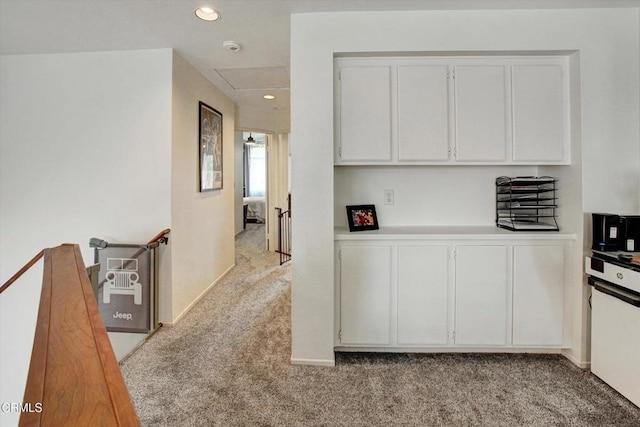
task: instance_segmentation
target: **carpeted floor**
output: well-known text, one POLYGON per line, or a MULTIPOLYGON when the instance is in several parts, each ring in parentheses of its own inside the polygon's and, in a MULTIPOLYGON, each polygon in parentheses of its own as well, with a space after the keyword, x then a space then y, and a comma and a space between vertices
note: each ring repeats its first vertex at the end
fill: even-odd
POLYGON ((640 426, 640 410, 590 373, 579 369, 561 356, 549 355, 407 354, 338 354, 335 368, 290 365, 290 266, 278 266, 278 255, 264 252, 264 226, 249 224, 248 229, 237 238, 236 268, 212 290, 175 327, 161 329, 122 364, 122 371, 142 424, 148 426, 532 426, 640 426))

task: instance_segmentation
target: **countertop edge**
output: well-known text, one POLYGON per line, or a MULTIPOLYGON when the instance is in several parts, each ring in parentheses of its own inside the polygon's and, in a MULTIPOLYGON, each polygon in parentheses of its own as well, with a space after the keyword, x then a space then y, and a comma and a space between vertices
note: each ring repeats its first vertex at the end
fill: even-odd
POLYGON ((369 240, 576 240, 578 236, 574 233, 566 233, 554 231, 511 231, 489 226, 404 226, 402 227, 383 227, 378 230, 372 230, 356 232, 350 232, 346 227, 338 227, 334 229, 334 241, 369 240))

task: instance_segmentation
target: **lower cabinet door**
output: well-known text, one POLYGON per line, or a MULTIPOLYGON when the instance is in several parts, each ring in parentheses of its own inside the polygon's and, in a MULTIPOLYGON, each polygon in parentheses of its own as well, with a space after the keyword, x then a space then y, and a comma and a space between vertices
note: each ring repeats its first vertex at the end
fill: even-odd
POLYGON ((388 345, 390 341, 391 267, 392 246, 362 245, 347 245, 341 247, 340 264, 340 319, 341 343, 347 345, 388 345))
POLYGON ((398 345, 446 345, 448 341, 448 287, 449 247, 442 245, 427 245, 423 246, 398 246, 397 329, 398 345))
POLYGON ((513 344, 521 346, 559 346, 563 344, 563 301, 564 269, 564 246, 554 245, 523 245, 513 247, 514 282, 513 287, 513 344))
POLYGON ((455 310, 455 344, 460 345, 483 346, 501 346, 507 344, 508 272, 507 247, 503 245, 458 245, 456 249, 455 310))

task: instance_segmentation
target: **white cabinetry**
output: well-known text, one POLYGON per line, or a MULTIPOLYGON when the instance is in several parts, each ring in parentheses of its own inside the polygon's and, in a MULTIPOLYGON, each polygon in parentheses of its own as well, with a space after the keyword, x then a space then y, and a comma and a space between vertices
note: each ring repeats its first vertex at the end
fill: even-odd
POLYGON ((502 346, 506 344, 507 334, 508 285, 507 274, 507 247, 503 245, 461 245, 456 247, 455 315, 455 344, 474 346, 479 345, 502 346))
POLYGON ((348 66, 340 68, 339 74, 340 92, 339 117, 339 137, 338 158, 344 161, 367 161, 374 162, 391 161, 391 67, 382 65, 378 66, 370 65, 368 66, 348 66))
POLYGON ((557 245, 542 245, 538 246, 526 245, 514 245, 513 253, 513 344, 524 346, 560 346, 563 341, 563 293, 564 273, 564 247, 557 245))
POLYGON ((335 64, 335 127, 336 165, 371 164, 440 164, 465 165, 472 164, 519 165, 570 164, 570 156, 568 58, 561 56, 527 56, 453 57, 411 57, 337 58, 335 64))
POLYGON ((522 351, 533 349, 560 349, 564 344, 563 335, 565 258, 566 244, 572 235, 549 234, 546 238, 539 233, 522 239, 512 232, 501 230, 481 235, 442 236, 425 234, 407 237, 403 230, 400 234, 356 235, 344 234, 336 238, 336 331, 335 344, 337 349, 410 349, 414 351, 432 351, 436 349, 522 351))
POLYGON ((568 125, 563 87, 565 86, 562 66, 557 64, 549 65, 513 65, 512 70, 513 133, 513 160, 519 162, 559 162, 563 160, 565 146, 563 142, 568 139, 568 125))
POLYGON ((397 322, 397 340, 399 345, 430 345, 435 344, 446 345, 448 340, 448 306, 449 246, 443 245, 419 245, 413 246, 403 245, 398 247, 397 322))
POLYGON ((449 159, 450 146, 449 137, 449 92, 448 88, 449 74, 449 67, 445 65, 400 65, 397 70, 398 114, 398 160, 403 161, 445 161, 449 159))
POLYGON ((390 343, 390 301, 391 279, 391 246, 364 245, 344 246, 341 251, 340 288, 340 294, 341 342, 347 344, 385 345, 390 343))
POLYGON ((504 162, 506 158, 506 152, 508 139, 507 130, 506 67, 501 65, 464 65, 455 67, 455 109, 456 161, 471 161, 504 162))

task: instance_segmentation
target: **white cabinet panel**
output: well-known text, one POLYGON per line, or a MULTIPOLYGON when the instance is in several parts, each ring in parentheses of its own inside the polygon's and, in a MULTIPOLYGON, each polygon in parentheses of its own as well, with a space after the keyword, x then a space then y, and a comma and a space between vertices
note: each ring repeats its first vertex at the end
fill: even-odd
POLYGON ((400 161, 446 161, 449 157, 449 115, 448 82, 448 66, 444 65, 398 66, 398 142, 399 146, 398 157, 400 161))
POLYGON ((503 245, 491 246, 487 245, 469 246, 460 245, 456 247, 456 270, 455 291, 456 296, 455 311, 455 344, 460 345, 506 345, 506 339, 508 284, 507 274, 508 270, 507 247, 503 245))
POLYGON ((640 407, 640 363, 638 363, 640 355, 640 309, 609 295, 594 289, 592 293, 591 344, 591 371, 636 405, 640 407))
POLYGON ((390 344, 390 303, 391 281, 391 246, 357 245, 346 245, 341 247, 340 288, 341 343, 346 344, 360 344, 381 345, 390 344))
POLYGON ((442 245, 430 245, 426 246, 398 246, 398 253, 397 328, 398 344, 402 345, 433 344, 447 345, 448 335, 448 285, 449 247, 442 245))
POLYGON ((350 66, 340 68, 340 134, 339 161, 391 161, 391 66, 350 66))
POLYGON ((455 101, 456 161, 506 161, 507 133, 506 74, 504 65, 465 65, 455 67, 455 101))
POLYGON ((564 113, 563 99, 564 93, 563 86, 563 73, 561 65, 518 65, 512 67, 512 99, 513 121, 513 157, 515 161, 540 162, 558 162, 563 160, 566 135, 567 118, 564 113))
POLYGON ((383 241, 372 235, 370 239, 337 242, 338 250, 336 322, 340 333, 337 346, 405 348, 417 348, 431 346, 458 348, 473 347, 498 350, 502 348, 558 348, 563 346, 564 312, 565 244, 560 242, 539 242, 527 240, 483 242, 481 238, 468 241, 417 239, 413 242, 403 239, 383 241))
POLYGON ((560 346, 563 342, 563 296, 564 274, 564 250, 563 246, 514 246, 513 253, 513 281, 513 344, 527 346, 560 346))
POLYGON ((455 165, 476 164, 568 164, 570 159, 569 75, 566 57, 426 57, 404 58, 336 58, 336 164, 433 164, 446 163, 455 165))

